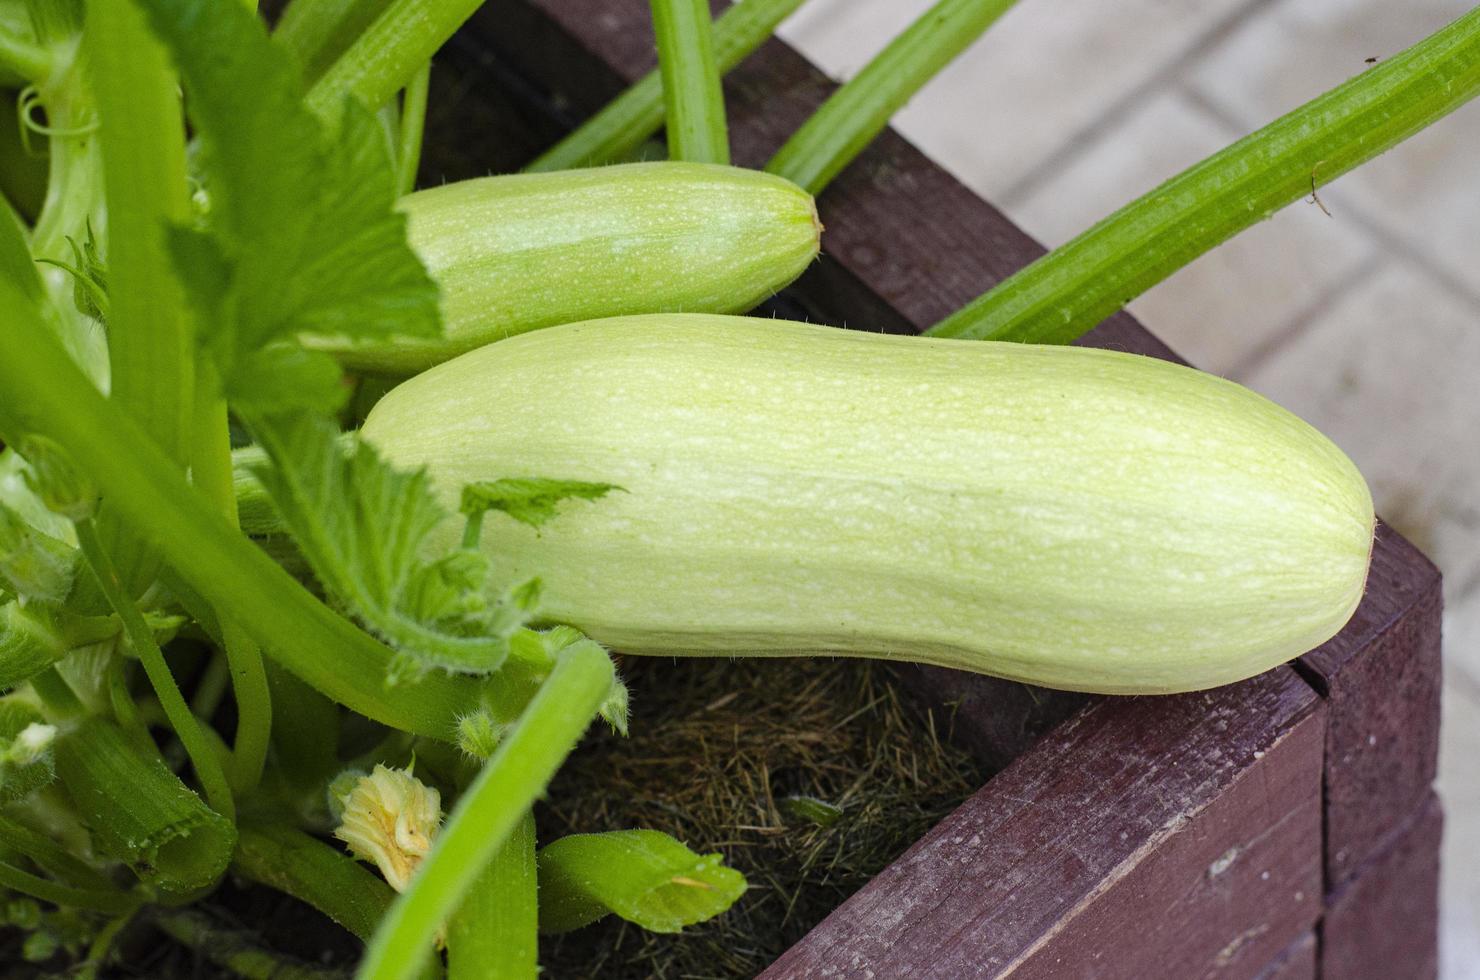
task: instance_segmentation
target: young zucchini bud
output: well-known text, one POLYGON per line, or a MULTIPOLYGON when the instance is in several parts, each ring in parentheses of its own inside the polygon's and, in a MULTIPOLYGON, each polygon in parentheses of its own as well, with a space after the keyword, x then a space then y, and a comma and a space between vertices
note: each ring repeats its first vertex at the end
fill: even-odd
MULTIPOLYGON (((1295 657, 1332 636, 1349 619, 1363 593, 1375 520, 1368 488, 1356 468, 1329 440, 1293 415, 1234 383, 1156 359, 1093 349, 887 336, 775 320, 666 314, 567 325, 482 348, 400 385, 372 410, 362 435, 397 466, 425 466, 449 507, 464 484, 525 472, 622 486, 626 492, 562 511, 537 531, 511 521, 488 522, 482 538, 497 584, 539 575, 545 587, 542 613, 624 653, 714 655, 845 654, 941 664, 1053 687, 1110 693, 1154 693, 1203 689, 1248 677, 1295 657)), ((461 529, 451 520, 439 533, 453 540, 461 529)))
POLYGON ((459 182, 410 194, 398 204, 408 217, 410 242, 442 290, 443 338, 352 344, 333 338, 312 338, 309 345, 332 352, 348 367, 371 373, 408 375, 492 341, 539 328, 590 318, 660 311, 740 312, 750 308, 798 276, 818 254, 820 227, 812 197, 789 181, 757 171, 705 164, 663 162, 613 166, 565 172, 499 176, 459 182))

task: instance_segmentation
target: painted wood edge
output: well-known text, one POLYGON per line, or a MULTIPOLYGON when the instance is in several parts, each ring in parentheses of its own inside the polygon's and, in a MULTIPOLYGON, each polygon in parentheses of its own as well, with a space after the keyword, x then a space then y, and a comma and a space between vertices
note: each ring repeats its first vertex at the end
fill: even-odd
POLYGON ((1370 857, 1346 885, 1329 897, 1321 928, 1321 976, 1335 980, 1431 980, 1438 973, 1438 911, 1440 846, 1443 832, 1443 811, 1437 795, 1430 794, 1392 834, 1375 856, 1370 857))

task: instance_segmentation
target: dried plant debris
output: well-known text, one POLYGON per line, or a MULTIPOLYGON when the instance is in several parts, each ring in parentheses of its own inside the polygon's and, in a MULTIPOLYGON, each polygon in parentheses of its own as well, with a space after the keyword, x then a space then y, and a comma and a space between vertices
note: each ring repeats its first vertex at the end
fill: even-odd
POLYGON ((865 661, 669 659, 627 658, 623 668, 633 693, 631 738, 593 737, 562 769, 538 818, 542 840, 568 833, 646 827, 668 832, 699 851, 718 850, 750 879, 750 890, 727 914, 675 936, 646 933, 615 918, 544 941, 541 958, 549 976, 564 978, 729 978, 754 976, 979 787, 989 775, 971 755, 949 742, 950 712, 922 710, 894 688, 889 666, 865 661))

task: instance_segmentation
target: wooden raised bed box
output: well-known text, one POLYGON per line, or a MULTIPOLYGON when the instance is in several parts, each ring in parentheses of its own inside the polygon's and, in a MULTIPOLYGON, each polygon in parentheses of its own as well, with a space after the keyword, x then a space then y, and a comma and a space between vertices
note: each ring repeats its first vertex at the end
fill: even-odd
MULTIPOLYGON (((1164 698, 1110 698, 1063 694, 936 668, 907 668, 901 676, 928 703, 956 703, 957 735, 1000 773, 766 971, 765 977, 1027 977, 1426 978, 1436 974, 1437 851, 1442 817, 1433 793, 1439 710, 1440 577, 1436 569, 1395 531, 1378 532, 1367 596, 1352 622, 1337 637, 1291 665, 1216 691, 1164 698)), ((1040 246, 890 130, 821 196, 824 258, 777 302, 787 312, 838 325, 896 332, 920 331, 1039 255, 1040 246)), ((646 0, 502 0, 477 14, 444 56, 459 63, 457 89, 439 88, 424 176, 437 181, 517 168, 655 63, 646 0)), ((772 40, 727 78, 736 163, 758 167, 833 86, 786 44, 772 40)), ((1084 343, 1175 359, 1175 355, 1123 312, 1085 338, 1084 343)))

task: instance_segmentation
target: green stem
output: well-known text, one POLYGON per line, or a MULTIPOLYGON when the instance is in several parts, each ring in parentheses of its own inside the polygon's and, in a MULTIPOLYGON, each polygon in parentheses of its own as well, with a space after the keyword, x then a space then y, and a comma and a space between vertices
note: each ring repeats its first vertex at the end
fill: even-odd
MULTIPOLYGON (((222 646, 228 662, 238 711, 238 718, 229 776, 235 794, 245 795, 259 784, 265 765, 271 736, 272 705, 263 658, 257 643, 229 616, 218 616, 222 646)), ((199 361, 199 382, 194 410, 192 479, 203 497, 215 506, 229 530, 236 531, 239 526, 226 403, 218 393, 219 385, 208 361, 199 361)))
POLYGON ((531 980, 538 976, 538 911, 536 845, 533 814, 526 813, 506 842, 476 878, 447 924, 448 980, 531 980))
POLYGON ((78 888, 62 884, 31 874, 0 860, 0 886, 61 906, 66 906, 97 911, 115 915, 131 911, 138 906, 138 899, 121 891, 78 888))
POLYGON ((274 30, 273 39, 293 51, 304 68, 304 80, 311 84, 319 79, 327 68, 334 63, 388 6, 390 0, 293 0, 285 9, 274 30))
POLYGON ((337 118, 346 97, 354 97, 372 110, 384 104, 411 82, 417 72, 477 9, 483 0, 394 0, 311 88, 307 97, 308 106, 324 118, 337 118))
POLYGON ((290 895, 311 905, 360 938, 368 941, 396 895, 387 883, 337 849, 284 824, 242 826, 232 866, 236 872, 249 879, 290 895))
POLYGON ((721 75, 715 57, 707 0, 650 0, 658 52, 667 123, 669 158, 686 161, 725 164, 730 160, 721 75))
POLYGON ((127 671, 130 662, 122 657, 113 657, 108 669, 107 686, 109 701, 115 719, 129 740, 142 752, 157 750, 145 721, 129 689, 127 671))
POLYGON ((190 699, 190 709, 193 714, 209 723, 224 697, 231 678, 229 663, 223 653, 212 653, 190 699))
POLYGON ((137 913, 137 909, 133 909, 114 917, 98 931, 89 947, 85 961, 78 969, 77 980, 92 980, 98 976, 98 972, 106 966, 114 943, 126 927, 130 924, 137 913))
POLYGON ((498 685, 436 671, 391 689, 385 681, 393 652, 326 607, 247 539, 229 529, 142 432, 108 405, 66 355, 22 295, 4 279, 0 282, 0 388, 0 437, 15 443, 26 433, 45 434, 66 448, 73 458, 87 460, 89 475, 100 488, 107 504, 134 527, 150 535, 150 543, 199 596, 236 620, 272 657, 326 695, 371 718, 397 728, 444 739, 455 737, 455 719, 501 693, 498 685))
POLYGON ((23 40, 0 28, 0 72, 9 72, 13 76, 11 80, 26 83, 39 83, 49 75, 52 69, 52 58, 46 49, 23 40))
POLYGON ((166 247, 165 227, 186 222, 189 216, 184 124, 176 82, 164 49, 147 26, 141 9, 131 0, 89 0, 84 38, 98 116, 107 209, 109 321, 108 334, 111 370, 111 394, 181 467, 189 460, 193 379, 192 343, 183 293, 166 247))
MULTIPOLYGON (((0 196, 0 275, 8 278, 18 287, 24 290, 30 299, 39 307, 45 300, 44 286, 40 276, 39 267, 33 259, 24 222, 5 197, 0 196)), ((4 124, 4 118, 0 115, 0 124, 4 124)))
POLYGON ((293 962, 257 945, 248 933, 219 927, 203 914, 188 909, 154 913, 153 920, 161 930, 176 940, 196 950, 212 963, 246 980, 337 980, 343 975, 337 971, 319 970, 293 962))
POLYGON ((502 847, 588 726, 608 694, 615 674, 610 658, 599 646, 586 640, 564 649, 555 667, 506 740, 502 742, 451 813, 433 849, 407 891, 394 904, 371 943, 357 975, 364 980, 411 980, 431 951, 433 937, 492 856, 502 847))
POLYGON ((203 736, 199 721, 191 712, 152 633, 134 603, 124 591, 122 583, 91 521, 80 521, 75 524, 80 549, 87 560, 106 598, 122 620, 130 644, 139 658, 174 731, 185 748, 212 808, 230 820, 235 816, 234 800, 219 759, 203 736))
POLYGON ((1185 171, 1011 277, 928 331, 937 336, 1063 344, 1079 337, 1129 301, 1208 250, 1396 144, 1480 93, 1480 11, 1478 7, 1418 44, 1372 68, 1185 171))
POLYGON ((890 118, 926 83, 984 33, 1016 0, 941 0, 913 22, 853 78, 839 88, 780 149, 765 169, 786 177, 816 195, 886 127, 890 118))
POLYGON ((403 196, 412 192, 415 188, 422 150, 430 83, 431 63, 427 61, 406 86, 403 96, 397 155, 398 183, 398 194, 403 196))
POLYGON ((91 715, 60 733, 55 744, 56 771, 79 819, 89 828, 94 845, 101 851, 128 864, 144 881, 173 894, 188 893, 215 883, 228 866, 236 839, 235 825, 208 806, 167 767, 158 753, 135 746, 118 726, 104 718, 91 715))
POLYGON ((100 872, 84 862, 51 838, 6 816, 0 816, 0 843, 20 852, 49 873, 71 885, 94 891, 114 891, 112 883, 100 872))
MULTIPOLYGON (((665 111, 662 80, 659 71, 654 70, 634 84, 594 116, 529 165, 525 170, 541 172, 604 164, 625 158, 633 153, 663 125, 665 111)), ((746 0, 733 5, 714 21, 712 35, 715 60, 721 74, 730 71, 769 37, 780 23, 800 6, 803 0, 746 0)))

